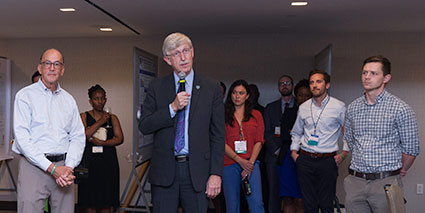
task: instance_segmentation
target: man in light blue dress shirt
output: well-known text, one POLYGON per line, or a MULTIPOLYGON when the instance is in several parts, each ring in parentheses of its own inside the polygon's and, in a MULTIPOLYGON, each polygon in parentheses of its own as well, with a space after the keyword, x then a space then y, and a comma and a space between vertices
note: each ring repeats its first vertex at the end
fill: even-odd
POLYGON ((74 212, 74 182, 73 168, 79 164, 84 150, 85 142, 85 132, 76 103, 72 96, 59 86, 58 79, 64 74, 64 62, 62 54, 57 49, 48 49, 43 54, 38 67, 41 77, 39 81, 22 89, 16 94, 14 106, 14 126, 15 142, 11 150, 22 156, 19 162, 19 171, 17 196, 18 202, 18 212, 41 212, 44 207, 46 198, 50 196, 50 201, 52 212, 74 212))
POLYGON ((333 212, 333 201, 335 197, 338 172, 338 166, 348 154, 349 149, 345 142, 341 154, 336 154, 339 150, 338 139, 341 134, 342 128, 344 124, 345 110, 345 104, 336 98, 329 96, 328 91, 330 87, 330 76, 325 72, 321 70, 313 70, 309 75, 310 89, 312 93, 313 97, 299 106, 297 118, 291 132, 292 140, 291 149, 293 158, 296 163, 298 178, 301 190, 303 196, 304 212, 317 212, 328 213, 333 212))

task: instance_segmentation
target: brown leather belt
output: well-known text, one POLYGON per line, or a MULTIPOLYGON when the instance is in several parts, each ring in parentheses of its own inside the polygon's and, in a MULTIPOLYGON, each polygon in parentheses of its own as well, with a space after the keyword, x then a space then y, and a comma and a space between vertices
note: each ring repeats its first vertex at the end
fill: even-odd
POLYGON ((400 174, 400 169, 393 171, 388 171, 376 173, 363 173, 355 171, 351 169, 349 169, 349 174, 355 176, 355 177, 359 177, 368 180, 384 179, 384 178, 400 174))
POLYGON ((181 163, 179 162, 185 162, 189 160, 189 157, 185 155, 177 155, 179 156, 175 156, 176 163, 177 162, 181 163))
POLYGON ((302 149, 301 148, 301 153, 308 156, 312 158, 317 158, 328 157, 332 157, 336 155, 336 152, 328 153, 314 153, 308 152, 302 149))

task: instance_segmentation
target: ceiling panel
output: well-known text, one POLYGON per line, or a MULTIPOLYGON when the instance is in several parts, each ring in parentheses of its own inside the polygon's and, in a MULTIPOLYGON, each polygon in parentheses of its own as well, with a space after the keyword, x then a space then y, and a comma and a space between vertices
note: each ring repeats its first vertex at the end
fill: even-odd
MULTIPOLYGON (((406 1, 394 0, 313 0, 305 7, 291 7, 289 0, 160 0, 90 0, 136 30, 143 36, 162 36, 167 33, 178 31, 186 32, 192 34, 231 34, 266 33, 323 32, 425 32, 425 0, 410 0, 406 1)), ((139 36, 107 15, 83 0, 1 0, 0 5, 0 38, 51 37, 81 37, 104 36, 139 36), (71 13, 63 13, 57 10, 61 7, 75 7, 78 11, 71 13), (113 32, 105 33, 99 31, 99 26, 109 26, 113 28, 113 32)))

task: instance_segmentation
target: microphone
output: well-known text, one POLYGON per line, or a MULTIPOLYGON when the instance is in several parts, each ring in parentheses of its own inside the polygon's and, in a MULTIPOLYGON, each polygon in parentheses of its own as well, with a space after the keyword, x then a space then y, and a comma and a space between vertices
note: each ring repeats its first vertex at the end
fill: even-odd
POLYGON ((184 72, 180 72, 178 73, 179 81, 179 88, 178 92, 186 91, 185 90, 185 81, 186 83, 185 78, 186 76, 184 72))

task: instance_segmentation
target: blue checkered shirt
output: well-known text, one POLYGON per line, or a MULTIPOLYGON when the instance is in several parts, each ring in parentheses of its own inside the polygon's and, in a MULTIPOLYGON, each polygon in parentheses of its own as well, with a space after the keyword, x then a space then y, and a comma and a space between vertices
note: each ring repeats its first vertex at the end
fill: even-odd
POLYGON ((350 168, 358 172, 373 173, 396 170, 402 168, 402 153, 413 156, 419 155, 419 144, 417 124, 415 113, 410 106, 397 97, 384 90, 383 92, 376 97, 375 104, 369 104, 366 99, 365 94, 352 102, 348 107, 346 114, 344 136, 352 153, 352 160, 350 168))

